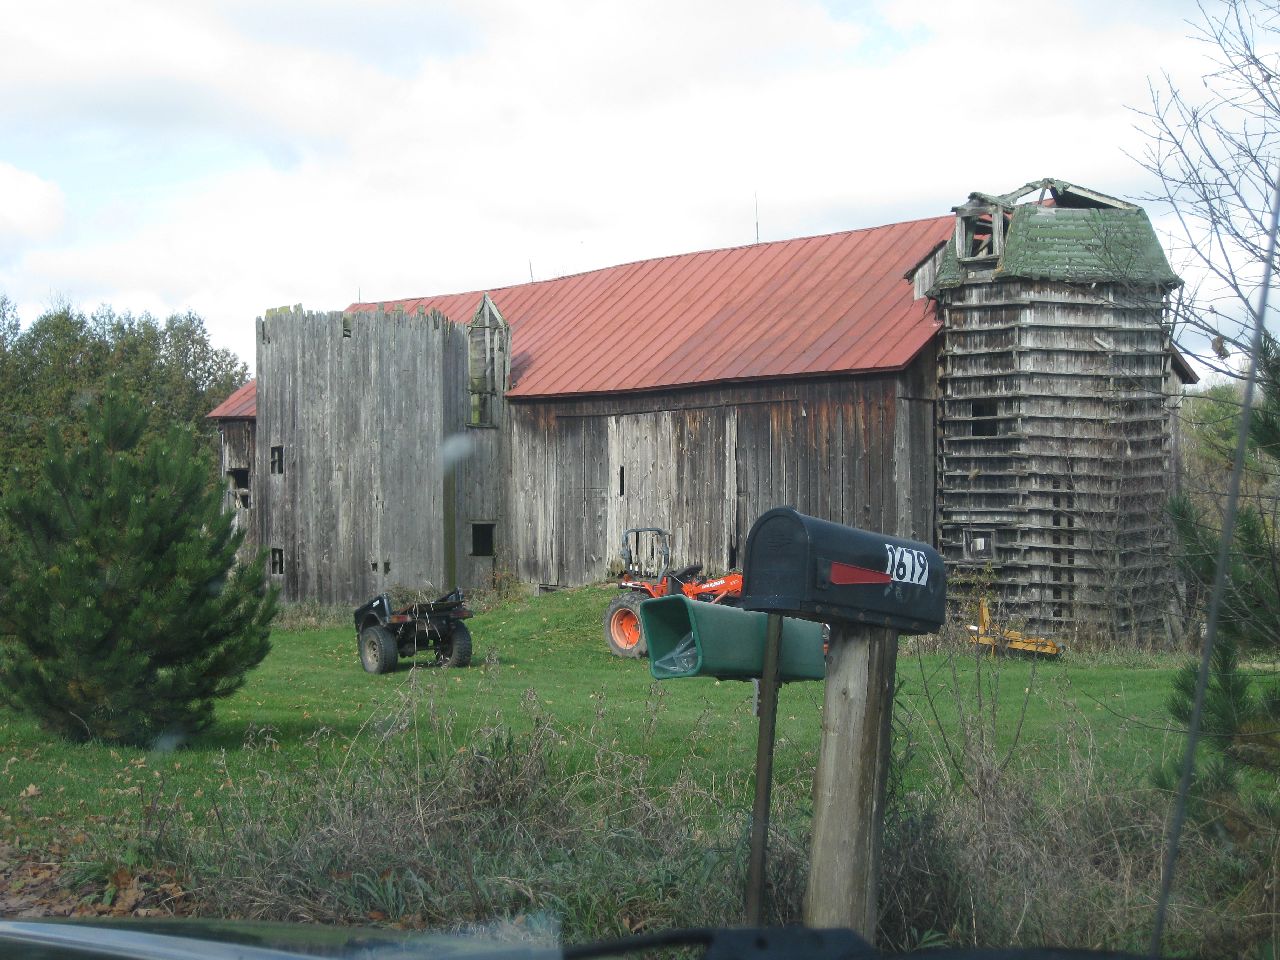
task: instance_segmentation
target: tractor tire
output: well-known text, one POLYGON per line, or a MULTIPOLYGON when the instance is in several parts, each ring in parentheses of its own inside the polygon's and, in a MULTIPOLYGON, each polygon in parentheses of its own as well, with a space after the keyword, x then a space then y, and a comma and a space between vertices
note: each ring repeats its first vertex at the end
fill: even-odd
POLYGON ((469 666, 472 658, 472 639, 468 628, 462 622, 455 622, 449 637, 441 639, 436 649, 435 665, 440 667, 461 668, 469 666))
POLYGON ((604 614, 603 623, 605 640, 611 652, 616 656, 627 658, 647 657, 647 645, 639 615, 639 605, 647 598, 631 590, 625 590, 612 600, 604 614))
POLYGON ((393 672, 397 668, 398 658, 398 650, 396 638, 386 627, 376 624, 371 624, 362 629, 359 636, 359 654, 364 670, 375 675, 393 672))

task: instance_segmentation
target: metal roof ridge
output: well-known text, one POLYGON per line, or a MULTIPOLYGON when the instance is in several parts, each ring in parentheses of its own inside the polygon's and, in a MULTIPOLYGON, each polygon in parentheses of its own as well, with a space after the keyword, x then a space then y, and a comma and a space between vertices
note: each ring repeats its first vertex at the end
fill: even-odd
POLYGON ((485 293, 494 294, 515 289, 526 288, 578 278, 597 273, 659 261, 756 248, 876 231, 891 228, 952 218, 952 213, 942 215, 890 222, 877 225, 781 239, 722 246, 643 258, 589 269, 540 280, 534 280, 497 287, 487 287, 470 290, 391 299, 353 302, 343 312, 357 308, 375 307, 411 301, 478 295, 485 293))

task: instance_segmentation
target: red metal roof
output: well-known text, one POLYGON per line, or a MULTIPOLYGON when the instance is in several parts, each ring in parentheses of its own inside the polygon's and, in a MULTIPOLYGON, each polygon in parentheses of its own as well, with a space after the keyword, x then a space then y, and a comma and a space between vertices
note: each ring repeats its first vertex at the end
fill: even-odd
POLYGON ((256 415, 256 380, 250 380, 232 394, 209 413, 206 418, 219 419, 253 419, 256 415))
MULTIPOLYGON (((912 284, 903 277, 951 235, 955 219, 947 216, 827 235, 666 257, 487 291, 512 328, 512 398, 652 389, 746 379, 902 369, 908 365, 939 329, 929 300, 914 300, 912 284)), ((438 310, 457 323, 469 322, 484 294, 477 292, 383 302, 385 310, 438 310)), ((377 310, 378 303, 356 303, 347 308, 355 313, 377 310)))

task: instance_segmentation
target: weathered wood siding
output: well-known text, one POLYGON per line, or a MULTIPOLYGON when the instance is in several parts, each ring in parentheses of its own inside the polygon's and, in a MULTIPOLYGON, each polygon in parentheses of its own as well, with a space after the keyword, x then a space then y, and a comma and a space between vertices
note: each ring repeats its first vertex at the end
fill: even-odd
MULTIPOLYGON (((455 471, 453 521, 456 564, 454 574, 447 582, 472 589, 491 584, 507 548, 506 507, 504 500, 506 491, 505 402, 500 393, 491 406, 492 422, 487 426, 464 425, 450 446, 450 459, 455 471), (494 554, 489 556, 474 555, 472 527, 481 523, 494 525, 494 554)), ((446 385, 446 395, 449 399, 451 424, 465 423, 470 408, 467 388, 467 355, 457 354, 449 369, 450 380, 446 385)))
POLYGON ((952 567, 977 571, 989 566, 1007 615, 1024 620, 1030 629, 1062 637, 1081 627, 1162 633, 1168 609, 1171 574, 1163 508, 1170 484, 1170 344, 1162 324, 1163 302, 1158 290, 1134 290, 1121 285, 998 281, 970 284, 942 293, 939 304, 945 327, 940 365, 940 536, 945 557, 952 567))
POLYGON ((260 542, 283 561, 283 571, 272 575, 287 599, 312 599, 335 603, 355 603, 395 584, 431 585, 443 592, 472 570, 457 561, 468 510, 489 510, 500 494, 500 470, 482 458, 494 456, 494 445, 485 439, 473 444, 465 424, 466 330, 438 315, 310 313, 297 308, 270 312, 258 322, 257 441, 253 493, 260 542), (283 461, 273 470, 273 453, 283 461))
POLYGON ((223 420, 218 425, 221 436, 220 473, 224 487, 224 510, 234 513, 234 529, 245 531, 245 537, 237 554, 237 560, 243 563, 255 557, 260 546, 252 493, 252 483, 255 459, 255 421, 251 419, 223 420))
POLYGON ((658 525, 673 532, 673 563, 701 562, 713 575, 740 566, 750 525, 764 511, 784 503, 826 519, 932 542, 934 500, 932 350, 900 374, 768 381, 637 394, 509 402, 511 477, 511 561, 520 579, 547 585, 572 586, 606 577, 616 565, 624 529, 658 525))

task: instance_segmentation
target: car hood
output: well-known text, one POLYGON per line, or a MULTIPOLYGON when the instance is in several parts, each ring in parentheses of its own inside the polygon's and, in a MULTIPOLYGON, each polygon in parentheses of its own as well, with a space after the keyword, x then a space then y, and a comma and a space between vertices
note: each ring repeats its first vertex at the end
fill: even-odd
POLYGON ((380 960, 455 958, 493 958, 503 960, 559 960, 560 950, 498 941, 482 936, 427 934, 396 930, 299 924, 174 919, 170 920, 72 921, 0 920, 0 955, 20 955, 41 960, 95 960, 108 957, 124 957, 151 960, 275 960, 304 957, 361 958, 380 960))

